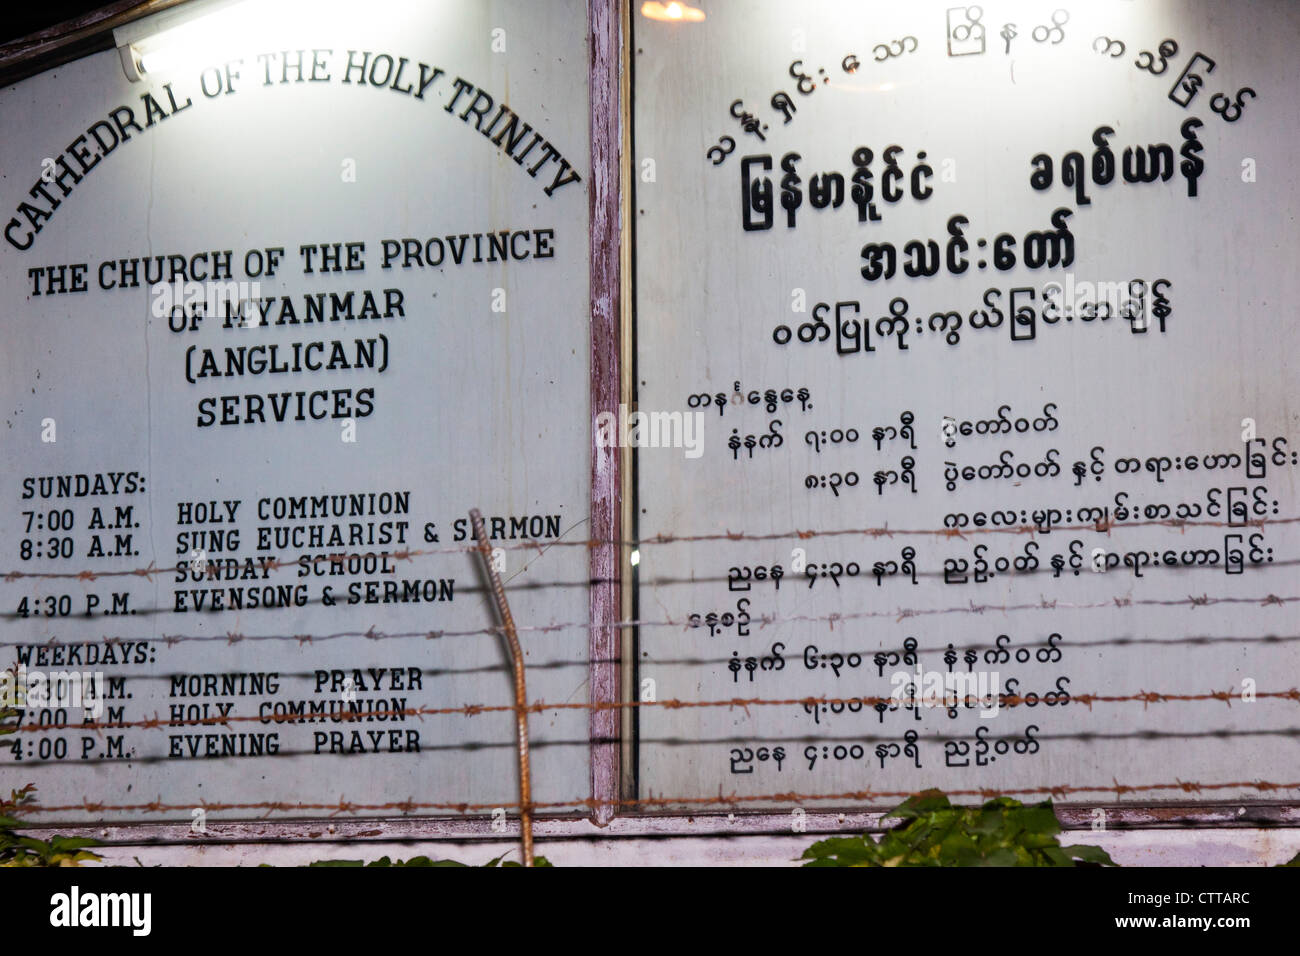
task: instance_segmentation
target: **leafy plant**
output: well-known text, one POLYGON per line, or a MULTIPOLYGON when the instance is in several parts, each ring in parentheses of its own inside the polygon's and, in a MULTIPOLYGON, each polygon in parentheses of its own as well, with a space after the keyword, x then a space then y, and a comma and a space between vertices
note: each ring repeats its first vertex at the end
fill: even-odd
MULTIPOLYGON (((18 867, 35 866, 78 866, 84 861, 101 859, 98 855, 83 848, 99 844, 93 839, 55 836, 46 841, 20 835, 16 831, 24 826, 18 815, 34 803, 36 787, 30 783, 18 790, 11 790, 8 800, 0 796, 0 866, 18 867)), ((17 729, 14 719, 20 716, 20 712, 11 707, 0 707, 0 736, 15 733, 17 729)))
POLYGON ((866 866, 1117 866, 1105 851, 1095 846, 1078 845, 1062 846, 1056 836, 1061 830, 1050 800, 1030 807, 1005 796, 989 800, 981 807, 955 807, 940 790, 929 790, 912 797, 884 816, 905 821, 902 825, 886 831, 877 842, 866 834, 821 840, 804 851, 801 858, 811 867, 866 866))
POLYGON ((24 826, 17 814, 34 802, 35 786, 29 784, 18 790, 12 790, 8 799, 0 798, 0 866, 18 867, 37 866, 79 866, 82 862, 101 859, 98 855, 83 848, 98 844, 94 839, 54 836, 47 841, 21 835, 15 831, 24 826))

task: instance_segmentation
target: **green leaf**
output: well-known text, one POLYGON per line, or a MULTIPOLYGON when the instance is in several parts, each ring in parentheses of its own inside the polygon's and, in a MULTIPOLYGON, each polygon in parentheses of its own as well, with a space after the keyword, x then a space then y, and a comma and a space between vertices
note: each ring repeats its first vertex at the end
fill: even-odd
POLYGON ((884 832, 877 843, 866 835, 822 839, 806 849, 801 856, 805 866, 1035 866, 1116 865, 1099 847, 1083 846, 1061 847, 1057 835, 1062 831, 1050 800, 1027 806, 1009 797, 995 797, 979 807, 956 807, 939 790, 927 790, 910 798, 884 816, 904 822, 884 832))
POLYGON ((91 838, 67 837, 54 836, 49 842, 52 849, 58 851, 65 851, 76 850, 85 847, 100 845, 99 841, 91 838))
POLYGON ((1058 846, 1054 845, 1043 848, 1042 852, 1044 857, 1049 861, 1050 865, 1061 867, 1073 866, 1074 864, 1067 850, 1058 846))
POLYGON ((1088 845, 1073 845, 1062 848, 1063 852, 1084 863, 1106 866, 1119 866, 1109 856, 1107 852, 1099 847, 1088 845))
POLYGON ((1052 835, 1060 832, 1060 826, 1054 812, 1051 808, 1018 808, 1014 814, 1017 825, 1026 831, 1031 833, 1052 835))
POLYGON ((1012 848, 999 848, 984 856, 981 862, 974 865, 1004 867, 1011 867, 1022 865, 1016 851, 1012 848))
POLYGON ((951 805, 946 795, 936 789, 930 789, 909 798, 896 808, 885 814, 885 818, 914 818, 927 813, 948 809, 951 805))
POLYGON ((839 866, 858 865, 873 865, 878 858, 876 845, 865 835, 859 836, 830 838, 819 841, 804 851, 802 859, 821 861, 818 865, 835 865, 839 866))

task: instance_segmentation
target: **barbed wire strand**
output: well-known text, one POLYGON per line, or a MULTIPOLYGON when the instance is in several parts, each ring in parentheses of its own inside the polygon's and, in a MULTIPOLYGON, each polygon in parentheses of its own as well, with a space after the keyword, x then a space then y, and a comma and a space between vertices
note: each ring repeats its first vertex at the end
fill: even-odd
MULTIPOLYGON (((974 614, 1053 610, 1085 610, 1147 606, 1174 607, 1201 607, 1248 604, 1268 607, 1300 602, 1300 596, 1281 596, 1270 593, 1262 597, 1212 596, 1206 594, 1177 599, 1139 599, 1123 594, 1092 602, 1071 602, 1041 598, 1038 603, 957 605, 943 608, 898 608, 886 610, 787 615, 751 614, 749 623, 764 627, 788 623, 826 623, 833 632, 835 624, 848 621, 878 618, 894 618, 898 623, 910 618, 946 614, 974 614)), ((377 640, 418 638, 428 640, 504 633, 499 626, 480 628, 384 632, 372 627, 364 631, 345 631, 328 634, 272 634, 256 635, 230 631, 221 634, 163 635, 155 637, 102 636, 94 640, 63 641, 53 638, 47 641, 0 641, 0 647, 72 647, 95 643, 116 644, 155 641, 168 645, 196 641, 222 641, 232 644, 263 641, 295 641, 305 644, 352 638, 377 640)), ((708 625, 692 625, 689 619, 624 619, 609 625, 617 629, 665 627, 688 630, 708 625)), ((517 631, 542 634, 573 630, 590 630, 592 626, 587 620, 539 625, 518 625, 517 631)))
MULTIPOLYGON (((918 646, 913 651, 918 657, 945 653, 966 654, 973 653, 984 658, 984 663, 1011 663, 990 658, 1003 651, 1033 650, 1048 653, 1052 650, 1082 650, 1105 646, 1125 648, 1142 646, 1230 644, 1234 645, 1300 643, 1300 635, 1272 632, 1230 635, 1189 632, 1175 637, 1137 636, 1123 634, 1102 638, 1089 637, 1084 643, 1068 643, 1062 638, 1060 644, 1036 643, 1003 646, 983 640, 965 643, 918 646)), ((593 663, 621 663, 622 657, 616 653, 613 657, 543 658, 529 664, 532 671, 587 668, 593 663)), ((463 675, 500 672, 498 664, 480 664, 466 667, 434 666, 420 669, 421 680, 451 680, 463 675)), ((334 671, 368 671, 367 667, 322 667, 309 670, 276 670, 263 673, 282 682, 292 680, 313 681, 334 671)), ((674 657, 656 656, 652 662, 658 667, 726 665, 735 657, 693 656, 674 657)), ((155 671, 116 675, 134 682, 169 681, 194 677, 193 671, 155 671)), ((884 649, 877 647, 836 647, 832 651, 843 658, 857 656, 870 660, 884 649)), ((16 645, 35 649, 57 647, 85 647, 88 642, 63 642, 52 641, 35 644, 28 642, 16 645)), ((55 666, 82 666, 81 660, 70 664, 65 661, 55 666)), ((1015 663, 1032 663, 1032 657, 1015 663)), ((1040 662, 1055 663, 1044 658, 1037 658, 1040 662)), ((426 632, 419 632, 414 636, 424 636, 426 632)), ((364 636, 360 631, 352 636, 364 636)), ((115 639, 102 638, 108 643, 115 639)), ((95 661, 84 666, 95 666, 95 661)))
MULTIPOLYGON (((701 708, 740 708, 772 706, 848 706, 854 704, 873 707, 895 705, 904 709, 961 705, 969 709, 995 704, 999 707, 1057 705, 1038 694, 952 695, 828 697, 812 695, 794 698, 769 698, 741 697, 712 700, 682 700, 578 702, 547 703, 541 700, 521 707, 527 713, 573 710, 593 711, 659 707, 670 710, 701 708)), ((226 715, 176 719, 155 717, 132 721, 29 724, 13 725, 12 732, 96 731, 135 728, 149 729, 209 725, 226 726, 239 722, 282 723, 350 723, 372 718, 412 717, 517 713, 521 708, 516 705, 465 704, 461 706, 343 710, 338 713, 310 714, 226 715)), ((1148 691, 1126 694, 1050 692, 1053 701, 1064 704, 1077 702, 1091 709, 1097 703, 1142 703, 1144 711, 1151 704, 1186 702, 1219 701, 1230 707, 1234 699, 1249 703, 1242 690, 1178 693, 1148 691)), ((1254 699, 1300 701, 1300 688, 1279 691, 1252 691, 1254 699)))
MULTIPOLYGON (((888 526, 818 530, 810 529, 763 533, 733 532, 729 531, 692 534, 663 533, 639 539, 522 539, 509 543, 499 542, 492 545, 503 550, 535 550, 541 553, 554 547, 581 547, 591 549, 612 547, 637 549, 648 546, 721 541, 744 541, 751 542, 848 536, 885 538, 923 536, 963 539, 986 534, 1029 535, 1071 531, 1109 534, 1112 530, 1163 527, 1179 530, 1200 527, 1256 529, 1263 531, 1265 527, 1300 523, 1300 516, 1280 518, 1261 517, 1242 521, 1202 521, 1178 518, 1131 521, 1100 520, 1092 523, 1051 526, 1050 530, 1032 524, 979 528, 905 529, 888 526)), ((63 572, 38 572, 15 570, 0 573, 6 582, 24 579, 74 579, 91 581, 103 578, 138 576, 143 577, 174 573, 176 565, 160 566, 153 563, 145 567, 125 570, 84 570, 63 572)), ((478 547, 473 543, 432 549, 402 549, 384 552, 338 552, 313 555, 312 560, 325 560, 337 564, 352 558, 378 557, 382 553, 396 561, 411 561, 421 557, 472 553, 478 547)), ((232 560, 252 560, 259 571, 282 570, 299 567, 298 559, 266 559, 247 557, 232 560)), ((224 559, 214 554, 204 559, 207 565, 224 559)))

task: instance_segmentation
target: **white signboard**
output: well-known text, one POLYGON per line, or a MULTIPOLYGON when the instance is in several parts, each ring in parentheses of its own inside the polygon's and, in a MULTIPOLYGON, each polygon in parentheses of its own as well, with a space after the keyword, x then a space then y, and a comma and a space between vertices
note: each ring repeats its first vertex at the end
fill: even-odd
POLYGON ((719 706, 640 708, 640 795, 665 802, 737 794, 760 806, 789 806, 811 796, 886 807, 925 787, 1088 803, 1292 799, 1295 764, 1300 413, 1295 400, 1299 119, 1295 106, 1300 8, 1285 2, 1197 4, 1145 2, 939 4, 708 2, 705 20, 635 21, 637 402, 647 421, 703 427, 700 453, 657 432, 638 443, 639 679, 657 701, 721 702, 719 706))
MULTIPOLYGON (((5 134, 0 145, 0 292, 6 333, 0 354, 3 658, 24 729, 0 740, 7 781, 37 784, 39 803, 63 819, 185 819, 200 811, 243 817, 326 815, 342 802, 358 812, 436 814, 453 805, 517 802, 513 715, 436 711, 512 704, 510 671, 467 516, 481 508, 516 620, 524 627, 586 620, 586 549, 547 546, 586 532, 589 469, 586 64, 583 3, 382 2, 365 4, 258 3, 230 6, 145 50, 145 77, 130 83, 116 51, 89 56, 0 91, 5 134)), ((533 798, 568 799, 587 787, 586 713, 570 710, 532 719, 533 798)), ((587 632, 573 628, 525 637, 532 698, 585 700, 587 632)))

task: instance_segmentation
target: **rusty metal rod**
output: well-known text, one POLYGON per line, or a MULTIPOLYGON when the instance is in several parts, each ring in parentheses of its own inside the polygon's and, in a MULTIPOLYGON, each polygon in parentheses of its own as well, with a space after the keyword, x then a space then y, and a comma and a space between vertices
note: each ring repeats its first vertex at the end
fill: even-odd
POLYGON ((491 590, 509 647, 513 674, 520 782, 520 817, 523 864, 526 868, 534 866, 531 802, 530 768, 527 721, 528 712, 523 657, 516 630, 500 577, 492 562, 492 551, 486 535, 481 512, 476 508, 469 511, 477 548, 484 561, 491 586, 491 590))

